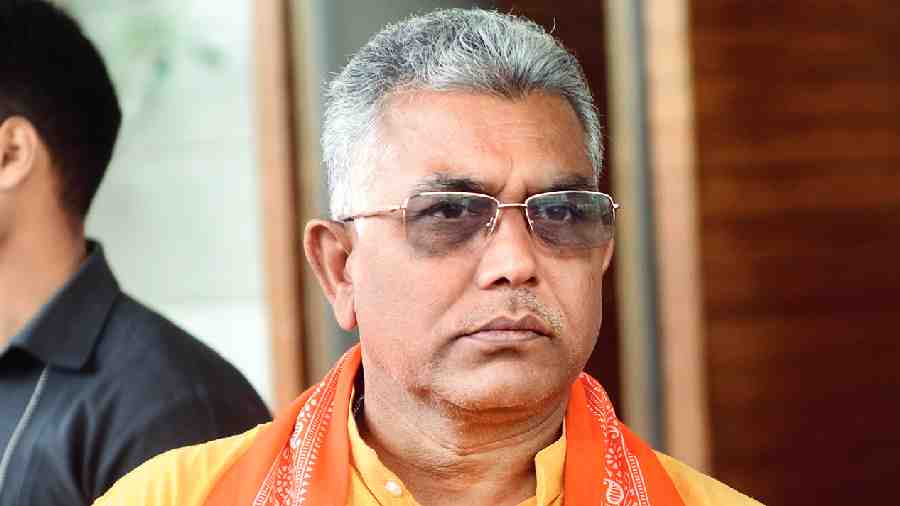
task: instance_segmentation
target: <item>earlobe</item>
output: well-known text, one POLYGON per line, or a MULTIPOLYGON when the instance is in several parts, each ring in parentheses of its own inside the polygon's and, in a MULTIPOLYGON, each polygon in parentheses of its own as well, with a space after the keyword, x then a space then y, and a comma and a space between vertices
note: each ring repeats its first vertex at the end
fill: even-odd
POLYGON ((29 121, 21 117, 13 116, 0 123, 0 191, 7 191, 18 187, 31 173, 37 157, 40 144, 39 138, 36 131, 29 121))
POLYGON ((304 234, 304 250, 308 261, 332 307, 337 322, 344 329, 349 331, 356 327, 356 319, 352 273, 349 264, 352 244, 343 224, 332 221, 315 219, 307 224, 304 234))
POLYGON ((610 265, 614 250, 615 242, 614 239, 606 246, 607 249, 604 255, 602 267, 602 272, 606 273, 610 265))

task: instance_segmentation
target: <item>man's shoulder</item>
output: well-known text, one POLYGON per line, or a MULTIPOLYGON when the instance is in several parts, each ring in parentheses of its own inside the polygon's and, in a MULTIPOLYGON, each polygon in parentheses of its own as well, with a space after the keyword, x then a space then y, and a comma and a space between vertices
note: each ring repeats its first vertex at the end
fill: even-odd
POLYGON ((123 293, 112 310, 95 351, 93 366, 95 387, 104 392, 105 405, 131 411, 133 417, 143 417, 149 421, 173 417, 173 410, 186 418, 195 417, 193 432, 197 435, 191 442, 237 433, 270 419, 268 410, 256 391, 239 370, 212 349, 158 313, 123 293))
POLYGON ((266 425, 263 424, 241 434, 204 443, 170 450, 147 461, 116 482, 114 486, 95 502, 95 506, 116 506, 123 505, 146 506, 200 506, 221 475, 250 447, 258 433, 266 425))
POLYGON ((660 452, 655 452, 660 462, 672 480, 686 506, 746 506, 760 505, 761 503, 694 469, 686 464, 660 452))
POLYGON ((202 384, 213 381, 231 388, 250 388, 248 382, 236 368, 214 350, 165 317, 126 294, 122 293, 112 310, 96 352, 97 366, 101 368, 119 366, 126 375, 132 364, 139 368, 156 369, 167 377, 187 383, 202 384))
POLYGON ((143 353, 150 352, 158 355, 183 351, 199 351, 204 355, 212 355, 223 361, 214 351, 172 321, 126 293, 122 292, 115 303, 103 331, 104 337, 101 345, 105 348, 119 352, 127 351, 126 346, 134 351, 139 350, 143 353))

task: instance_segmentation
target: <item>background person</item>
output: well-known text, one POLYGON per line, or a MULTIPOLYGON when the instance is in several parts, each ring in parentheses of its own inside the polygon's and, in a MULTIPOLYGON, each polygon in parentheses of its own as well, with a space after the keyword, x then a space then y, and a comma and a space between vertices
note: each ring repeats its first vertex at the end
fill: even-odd
POLYGON ((100 55, 70 17, 44 0, 4 0, 0 5, 0 279, 0 505, 89 505, 120 477, 150 457, 169 449, 241 432, 270 419, 265 405, 240 373, 210 349, 121 291, 98 243, 85 239, 84 220, 112 155, 121 120, 117 97, 100 55))

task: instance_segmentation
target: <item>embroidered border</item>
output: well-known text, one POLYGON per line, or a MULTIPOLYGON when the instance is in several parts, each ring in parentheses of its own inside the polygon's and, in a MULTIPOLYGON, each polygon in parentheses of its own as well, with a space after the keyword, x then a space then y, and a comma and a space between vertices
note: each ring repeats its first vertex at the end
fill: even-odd
POLYGON ((252 506, 300 506, 305 503, 312 477, 333 411, 338 379, 349 357, 349 353, 343 356, 337 365, 323 381, 318 384, 298 415, 290 440, 270 469, 254 501, 252 506))
POLYGON ((607 488, 603 501, 610 506, 651 506, 645 480, 637 458, 628 449, 612 405, 603 387, 593 378, 583 372, 579 378, 585 388, 589 411, 600 424, 604 439, 605 456, 604 454, 605 474, 604 484, 607 488))

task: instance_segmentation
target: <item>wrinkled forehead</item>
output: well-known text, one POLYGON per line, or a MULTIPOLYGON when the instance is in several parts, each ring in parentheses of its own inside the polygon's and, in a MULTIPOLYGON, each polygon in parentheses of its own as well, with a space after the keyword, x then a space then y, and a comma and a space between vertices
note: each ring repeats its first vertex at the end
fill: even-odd
POLYGON ((569 102, 556 94, 533 93, 523 97, 509 98, 475 93, 421 91, 395 97, 383 106, 371 144, 370 179, 365 186, 373 193, 371 197, 385 204, 385 198, 401 199, 421 191, 469 191, 494 195, 506 193, 522 197, 545 191, 574 190, 597 190, 597 178, 586 149, 584 130, 569 102))

